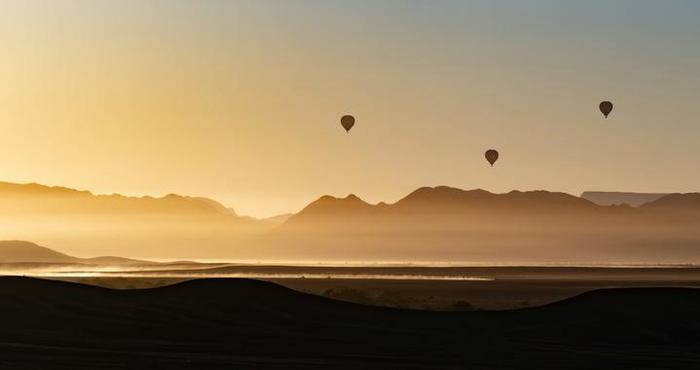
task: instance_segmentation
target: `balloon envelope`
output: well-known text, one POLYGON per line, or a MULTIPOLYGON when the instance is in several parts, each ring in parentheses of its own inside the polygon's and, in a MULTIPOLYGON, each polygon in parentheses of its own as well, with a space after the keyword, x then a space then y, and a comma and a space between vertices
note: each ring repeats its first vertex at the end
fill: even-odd
POLYGON ((599 108, 600 110, 606 118, 612 110, 613 108, 613 104, 609 101, 604 101, 599 104, 599 108))
POLYGON ((498 160, 499 156, 499 152, 493 149, 492 149, 485 151, 485 156, 488 162, 493 166, 496 161, 498 160))
POLYGON ((347 132, 349 132, 352 127, 354 126, 355 122, 355 118, 351 115, 346 115, 342 116, 340 121, 342 126, 346 131, 347 132))

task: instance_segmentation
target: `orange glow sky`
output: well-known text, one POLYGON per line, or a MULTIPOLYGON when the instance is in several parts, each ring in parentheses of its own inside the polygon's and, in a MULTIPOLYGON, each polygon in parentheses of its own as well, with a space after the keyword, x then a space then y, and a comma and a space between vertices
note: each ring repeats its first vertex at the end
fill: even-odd
POLYGON ((3 1, 0 17, 0 181, 33 182, 130 195, 179 193, 212 197, 244 214, 264 216, 297 210, 322 194, 345 195, 352 192, 369 201, 393 201, 422 185, 442 185, 498 191, 541 189, 578 193, 586 189, 665 192, 698 191, 700 147, 700 22, 700 3, 689 1, 435 1, 29 1, 3 1), (358 123, 348 136, 337 123, 341 114, 355 114, 358 123), (607 121, 596 111, 599 100, 613 100, 615 109, 607 121), (502 159, 491 169, 483 157, 484 149, 499 148, 502 159))

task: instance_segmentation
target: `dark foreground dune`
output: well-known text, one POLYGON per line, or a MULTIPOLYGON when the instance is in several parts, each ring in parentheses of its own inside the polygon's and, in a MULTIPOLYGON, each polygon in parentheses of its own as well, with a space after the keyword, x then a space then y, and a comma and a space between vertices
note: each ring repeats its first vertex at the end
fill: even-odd
POLYGON ((114 290, 63 282, 13 277, 0 278, 0 369, 170 369, 269 368, 292 369, 367 368, 387 369, 420 368, 430 369, 493 368, 687 368, 700 367, 700 290, 686 288, 638 288, 598 290, 556 303, 532 309, 496 312, 442 313, 400 310, 356 305, 301 293, 267 282, 237 279, 202 279, 160 288, 137 290, 114 290))

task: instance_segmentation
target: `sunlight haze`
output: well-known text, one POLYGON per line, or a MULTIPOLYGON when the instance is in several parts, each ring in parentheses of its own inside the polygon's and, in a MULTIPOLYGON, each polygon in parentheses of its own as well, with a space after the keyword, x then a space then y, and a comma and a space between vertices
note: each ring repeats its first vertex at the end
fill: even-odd
POLYGON ((372 203, 397 200, 421 186, 445 185, 494 191, 544 189, 578 194, 588 189, 670 193, 697 191, 700 178, 696 160, 700 155, 698 88, 700 84, 699 2, 625 1, 439 1, 440 8, 427 1, 120 1, 4 1, 0 19, 0 180, 61 185, 100 193, 161 196, 170 193, 212 197, 242 214, 259 217, 297 211, 323 194, 343 196, 352 193, 372 203), (339 117, 352 113, 358 121, 349 135, 340 127, 339 117), (490 168, 482 155, 490 147, 502 153, 497 166, 490 168), (601 100, 614 100, 616 109, 604 120, 597 108, 601 100))

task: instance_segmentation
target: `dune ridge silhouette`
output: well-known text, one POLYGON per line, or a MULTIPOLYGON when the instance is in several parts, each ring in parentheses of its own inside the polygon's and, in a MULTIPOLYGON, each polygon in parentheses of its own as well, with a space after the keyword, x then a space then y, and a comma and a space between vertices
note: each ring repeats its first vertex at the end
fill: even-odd
POLYGON ((563 363, 581 368, 603 363, 645 368, 654 365, 675 368, 699 363, 700 357, 693 349, 700 345, 700 323, 696 314, 700 306, 700 291, 688 288, 647 288, 599 290, 537 308, 496 312, 441 313, 363 306, 296 292, 272 283, 241 279, 201 279, 159 288, 135 290, 113 290, 63 282, 4 276, 0 281, 0 312, 3 322, 0 340, 4 366, 30 366, 50 359, 56 367, 88 368, 125 366, 136 369, 158 366, 170 368, 210 368, 214 366, 255 366, 259 368, 381 368, 394 367, 417 368, 439 368, 460 366, 495 367, 559 368, 563 363), (510 356, 498 356, 506 347, 510 356))

